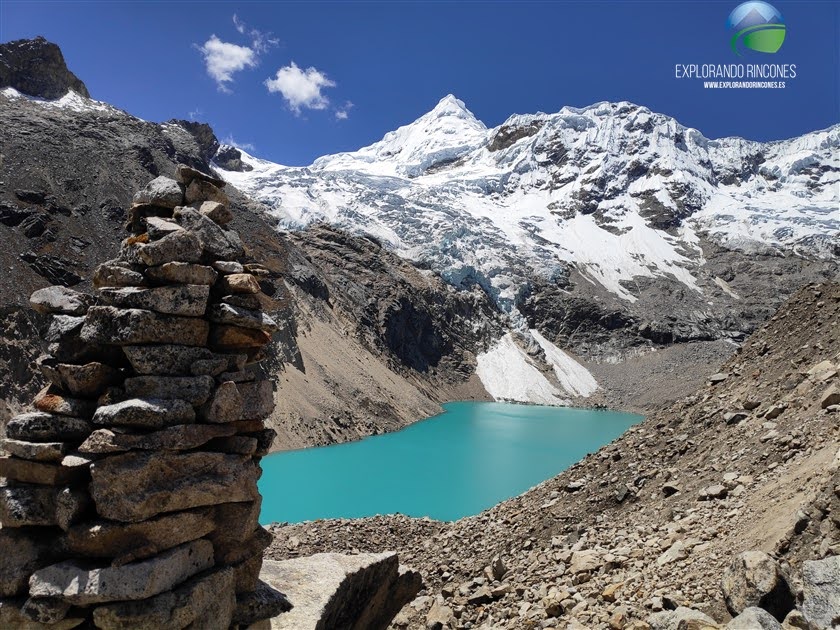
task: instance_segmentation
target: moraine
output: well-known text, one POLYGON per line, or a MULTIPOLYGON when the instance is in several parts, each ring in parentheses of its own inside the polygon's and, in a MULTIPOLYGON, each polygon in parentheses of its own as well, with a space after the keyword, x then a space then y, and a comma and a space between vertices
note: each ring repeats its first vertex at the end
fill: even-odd
POLYGON ((622 412, 480 402, 457 402, 444 405, 444 413, 401 430, 351 443, 279 453, 268 456, 261 462, 264 470, 259 486, 264 498, 260 522, 298 522, 323 518, 357 518, 390 512, 450 521, 480 512, 555 475, 622 434, 630 426, 642 420, 641 416, 622 412), (295 493, 289 493, 286 488, 289 479, 294 479, 295 493))

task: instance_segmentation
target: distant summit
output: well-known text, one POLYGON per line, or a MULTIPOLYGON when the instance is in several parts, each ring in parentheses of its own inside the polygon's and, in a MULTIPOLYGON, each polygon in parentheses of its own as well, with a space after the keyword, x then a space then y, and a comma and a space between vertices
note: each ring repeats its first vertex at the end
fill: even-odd
POLYGON ((84 83, 69 70, 59 47, 39 36, 33 39, 23 39, 0 44, 0 88, 11 87, 26 95, 53 100, 60 98, 71 90, 82 96, 91 98, 84 83))

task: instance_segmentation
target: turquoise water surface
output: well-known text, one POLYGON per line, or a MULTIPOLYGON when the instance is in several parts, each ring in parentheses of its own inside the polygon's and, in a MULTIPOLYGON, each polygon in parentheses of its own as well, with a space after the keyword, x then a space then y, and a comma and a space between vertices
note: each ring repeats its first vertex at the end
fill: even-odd
POLYGON ((641 416, 621 412, 481 402, 456 402, 443 405, 445 412, 396 432, 344 444, 277 453, 262 459, 263 474, 258 485, 264 497, 260 521, 264 524, 277 521, 295 522, 325 518, 351 518, 394 513, 449 521, 476 514, 551 477, 618 437, 630 426, 642 420, 641 416))

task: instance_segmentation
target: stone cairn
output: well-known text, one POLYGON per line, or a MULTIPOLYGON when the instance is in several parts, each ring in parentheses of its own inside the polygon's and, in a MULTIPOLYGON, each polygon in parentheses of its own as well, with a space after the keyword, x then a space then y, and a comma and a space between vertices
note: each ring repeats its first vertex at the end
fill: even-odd
POLYGON ((268 452, 275 432, 262 424, 274 407, 271 381, 258 379, 254 367, 277 324, 261 310, 259 277, 269 272, 258 264, 243 264, 244 248, 237 233, 225 226, 232 218, 223 182, 182 164, 175 180, 160 176, 135 195, 127 227, 133 234, 122 243, 119 257, 98 267, 94 277, 98 298, 58 286, 35 291, 30 301, 35 310, 52 315, 47 337, 49 355, 39 358, 38 365, 50 384, 34 399, 35 410, 10 419, 0 461, 0 578, 0 627, 61 630, 82 625, 99 628, 198 629, 238 627, 274 616, 290 607, 283 595, 259 581, 263 552, 272 536, 258 524, 261 500, 257 487, 260 458, 268 452))

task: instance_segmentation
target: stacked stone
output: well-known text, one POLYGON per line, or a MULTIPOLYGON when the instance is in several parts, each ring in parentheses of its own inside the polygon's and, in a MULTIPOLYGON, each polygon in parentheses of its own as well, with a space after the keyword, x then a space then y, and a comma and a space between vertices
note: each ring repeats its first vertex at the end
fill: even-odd
POLYGON ((55 286, 35 292, 30 300, 35 310, 53 315, 47 336, 49 355, 39 359, 39 367, 50 383, 34 400, 34 411, 11 418, 2 443, 0 505, 0 627, 67 629, 83 624, 99 628, 227 628, 274 616, 289 606, 281 595, 258 580, 263 551, 271 535, 258 525, 260 458, 268 452, 275 432, 263 426, 274 405, 271 381, 258 379, 254 367, 277 325, 261 308, 259 277, 268 273, 259 265, 241 263, 244 253, 239 235, 225 225, 232 219, 222 181, 181 164, 175 180, 160 176, 135 195, 128 227, 133 234, 123 242, 119 257, 98 267, 94 279, 98 298, 55 286))

